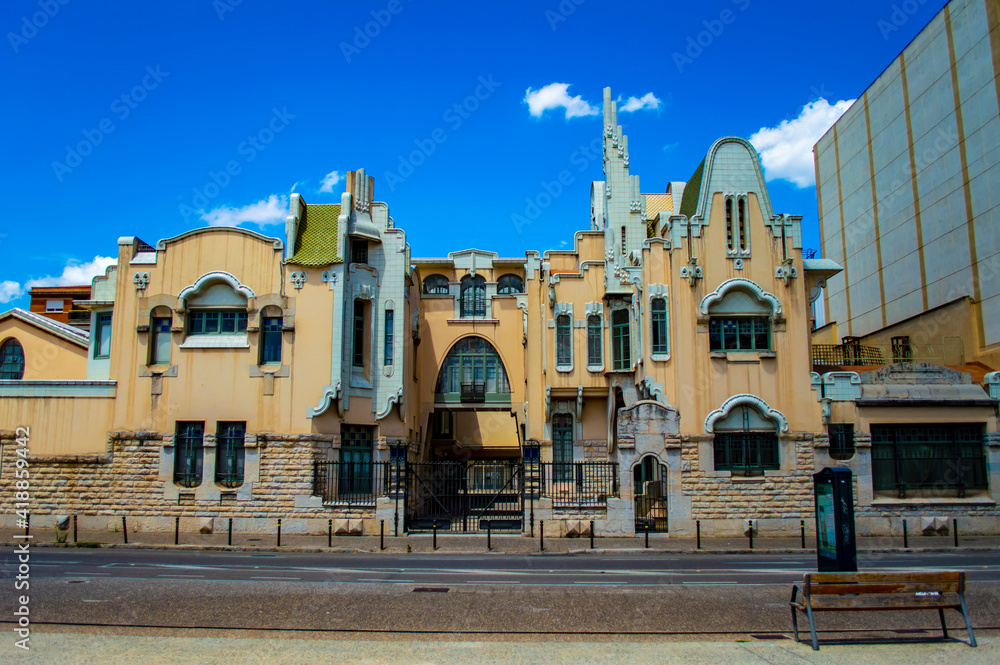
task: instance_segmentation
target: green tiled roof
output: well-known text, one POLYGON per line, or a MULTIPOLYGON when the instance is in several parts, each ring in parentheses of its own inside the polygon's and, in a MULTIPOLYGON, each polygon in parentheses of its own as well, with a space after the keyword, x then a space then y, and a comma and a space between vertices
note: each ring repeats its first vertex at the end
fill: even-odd
POLYGON ((293 255, 286 263, 307 266, 321 266, 342 263, 344 259, 338 255, 338 219, 341 209, 341 205, 323 204, 305 206, 305 212, 299 224, 293 255))
POLYGON ((705 163, 704 158, 685 186, 681 203, 680 214, 684 215, 690 218, 697 212, 697 208, 705 163))

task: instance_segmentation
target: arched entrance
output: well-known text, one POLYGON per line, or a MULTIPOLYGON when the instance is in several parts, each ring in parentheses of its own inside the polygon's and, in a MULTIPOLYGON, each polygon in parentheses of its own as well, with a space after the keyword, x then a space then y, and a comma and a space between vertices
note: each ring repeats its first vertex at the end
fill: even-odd
POLYGON ((667 467, 654 455, 643 456, 633 467, 633 472, 635 511, 635 531, 641 534, 647 530, 652 533, 666 533, 668 529, 667 486, 667 467))

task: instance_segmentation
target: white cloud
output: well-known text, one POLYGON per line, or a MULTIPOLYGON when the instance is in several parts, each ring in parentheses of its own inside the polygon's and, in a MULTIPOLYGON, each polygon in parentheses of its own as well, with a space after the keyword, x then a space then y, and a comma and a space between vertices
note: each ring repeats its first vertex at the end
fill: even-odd
POLYGON ((250 222, 262 225, 280 224, 284 222, 288 212, 288 201, 286 197, 273 194, 267 198, 240 208, 221 206, 201 214, 201 218, 211 226, 237 226, 243 223, 250 222))
POLYGON ((748 139, 760 154, 768 181, 779 179, 786 180, 801 188, 815 185, 815 172, 812 152, 815 144, 856 100, 841 100, 832 105, 825 99, 821 98, 804 106, 797 118, 783 121, 775 127, 763 127, 748 139))
POLYGON ((568 91, 569 83, 551 83, 538 90, 527 89, 523 102, 528 104, 530 114, 535 117, 541 117, 545 111, 560 108, 565 108, 565 115, 566 119, 596 115, 601 113, 600 109, 583 100, 581 96, 570 97, 568 91))
POLYGON ((343 178, 344 174, 336 170, 334 170, 327 174, 322 180, 319 192, 333 193, 333 187, 337 185, 343 178))
POLYGON ((105 275, 107 268, 117 263, 117 257, 95 256, 92 261, 84 263, 72 259, 64 268, 62 274, 58 276, 47 276, 42 278, 29 280, 25 283, 24 288, 82 285, 90 285, 94 277, 105 275))
MULTIPOLYGON (((657 110, 662 102, 651 91, 639 98, 631 96, 627 99, 625 103, 620 105, 618 109, 623 112, 634 112, 640 110, 657 110)), ((619 102, 622 100, 619 96, 619 102)))
POLYGON ((20 297, 24 294, 24 291, 18 283, 13 281, 8 280, 0 282, 0 304, 4 304, 20 297))

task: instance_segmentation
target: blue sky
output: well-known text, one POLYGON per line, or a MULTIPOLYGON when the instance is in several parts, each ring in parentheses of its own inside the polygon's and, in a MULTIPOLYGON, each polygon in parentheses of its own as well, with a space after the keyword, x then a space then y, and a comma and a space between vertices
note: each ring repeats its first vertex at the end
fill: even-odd
POLYGON ((472 246, 509 256, 571 245, 574 231, 589 227, 589 183, 602 179, 600 156, 589 149, 601 133, 600 107, 603 86, 638 110, 618 116, 630 140, 631 173, 642 176, 643 192, 663 192, 670 180, 687 180, 715 139, 726 134, 752 138, 762 154, 775 210, 804 216, 806 247, 819 247, 811 143, 861 93, 945 3, 941 0, 820 3, 713 0, 694 3, 585 0, 442 2, 395 0, 347 3, 300 0, 180 0, 168 3, 66 0, 7 0, 0 9, 0 69, 4 211, 0 229, 0 309, 27 305, 26 286, 85 282, 115 254, 117 237, 134 234, 149 242, 208 224, 235 224, 280 237, 288 196, 294 187, 310 203, 339 202, 343 172, 363 167, 376 178, 375 198, 387 201, 397 225, 406 230, 414 256, 437 256, 472 246))

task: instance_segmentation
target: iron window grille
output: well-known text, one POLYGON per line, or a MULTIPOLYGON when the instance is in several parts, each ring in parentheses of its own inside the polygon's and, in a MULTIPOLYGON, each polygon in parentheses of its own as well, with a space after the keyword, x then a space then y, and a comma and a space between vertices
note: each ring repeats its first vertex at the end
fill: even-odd
POLYGON ((260 360, 261 364, 281 364, 282 337, 282 318, 278 317, 263 317, 261 327, 261 356, 260 360))
POLYGON ((556 319, 556 362, 558 366, 572 366, 572 320, 567 314, 561 314, 556 319))
POLYGON ((988 489, 985 449, 985 426, 981 424, 960 424, 884 425, 872 424, 871 429, 872 442, 873 490, 896 490, 900 498, 904 498, 907 490, 955 491, 961 499, 968 490, 988 489))
POLYGON ((188 330, 188 335, 225 334, 237 334, 246 333, 247 327, 247 312, 234 310, 208 310, 206 311, 195 311, 190 314, 188 330))
POLYGON ((837 460, 846 460, 851 458, 855 454, 854 435, 854 424, 830 424, 828 430, 830 443, 829 452, 830 457, 837 460))
POLYGON ((7 380, 22 380, 24 375, 25 361, 23 347, 17 339, 12 338, 5 341, 0 346, 0 379, 7 380))
POLYGON ((445 276, 436 274, 425 277, 423 284, 423 293, 434 295, 447 295, 449 292, 449 281, 445 276))
POLYGON ((588 365, 598 367, 603 365, 603 352, 601 319, 597 314, 588 316, 587 329, 587 361, 588 365))
POLYGON ((460 294, 460 316, 463 318, 478 318, 485 317, 486 313, 485 296, 485 278, 480 275, 474 277, 467 275, 461 279, 460 294))
POLYGON ((175 433, 174 468, 174 482, 184 487, 192 488, 200 485, 202 479, 204 422, 177 422, 175 433))
POLYGON ((518 275, 508 274, 500 277, 498 281, 497 293, 501 295, 520 294, 524 292, 523 281, 518 275))
POLYGON ((226 487, 240 487, 244 481, 246 422, 219 422, 217 428, 216 451, 216 482, 226 487))
POLYGON ((731 471, 734 475, 739 474, 747 477, 764 475, 764 470, 776 470, 780 468, 779 463, 778 438, 774 432, 741 431, 737 432, 717 432, 714 438, 714 462, 716 471, 731 471))
POLYGON ((340 462, 338 474, 338 495, 344 497, 355 495, 364 495, 372 493, 373 473, 374 426, 348 425, 341 424, 341 441, 340 462))
POLYGON ((651 350, 652 354, 661 355, 665 355, 669 353, 667 332, 667 322, 666 301, 662 298, 654 298, 651 303, 651 350))
POLYGON ((627 310, 616 310, 612 315, 612 335, 613 369, 617 371, 629 370, 631 365, 630 331, 629 318, 629 314, 627 310))
POLYGON ((572 471, 571 464, 573 460, 573 417, 568 414, 554 414, 552 418, 552 432, 553 460, 554 465, 553 479, 559 481, 570 480, 572 471))
POLYGON ((355 238, 351 238, 351 263, 364 264, 368 264, 369 260, 369 252, 368 241, 355 238))
POLYGON ((766 317, 713 317, 709 324, 710 351, 763 351, 770 350, 770 320, 766 317))

